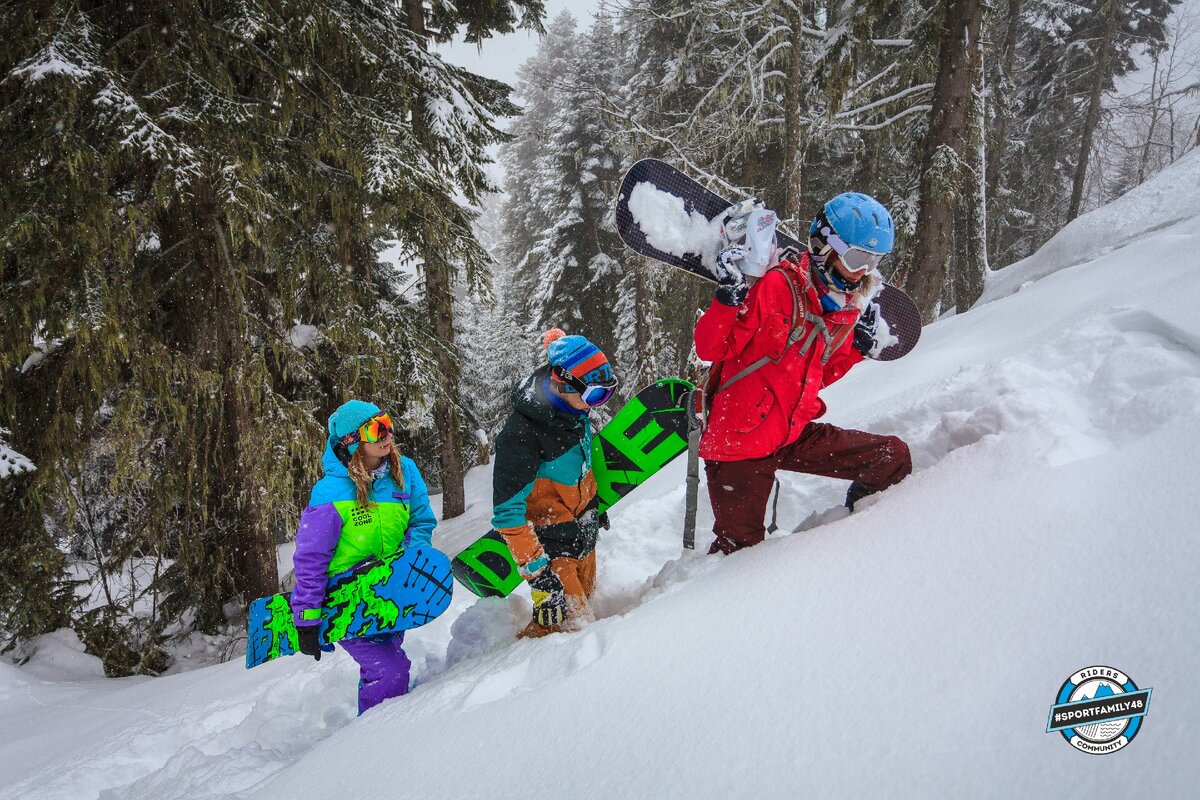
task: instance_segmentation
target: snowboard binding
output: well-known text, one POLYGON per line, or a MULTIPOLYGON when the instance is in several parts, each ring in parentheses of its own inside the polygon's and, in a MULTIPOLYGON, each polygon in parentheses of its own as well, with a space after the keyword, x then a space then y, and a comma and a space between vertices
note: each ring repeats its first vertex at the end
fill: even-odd
POLYGON ((746 251, 746 256, 739 267, 746 276, 753 278, 762 277, 766 271, 778 263, 781 252, 776 234, 776 229, 779 221, 777 215, 756 198, 749 198, 729 207, 718 216, 722 248, 742 245, 746 251))
POLYGON ((749 198, 731 206, 719 214, 721 244, 723 248, 739 245, 745 242, 748 220, 754 211, 765 208, 765 204, 755 198, 749 198))

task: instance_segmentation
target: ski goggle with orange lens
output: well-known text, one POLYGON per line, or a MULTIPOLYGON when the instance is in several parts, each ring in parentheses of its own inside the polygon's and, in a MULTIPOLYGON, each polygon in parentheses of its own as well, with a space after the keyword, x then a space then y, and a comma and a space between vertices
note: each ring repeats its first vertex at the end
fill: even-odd
POLYGON ((555 374, 566 386, 569 391, 579 394, 582 401, 590 407, 594 407, 604 404, 612 397, 618 384, 617 380, 614 376, 611 380, 598 384, 589 384, 567 371, 555 366, 555 374))
POLYGON ((386 412, 371 419, 358 429, 360 441, 375 443, 391 437, 394 431, 394 425, 390 417, 386 412))
POLYGON ((340 444, 346 447, 361 442, 376 443, 391 437, 394 432, 394 425, 388 413, 382 413, 370 419, 356 430, 344 436, 339 440, 340 444))

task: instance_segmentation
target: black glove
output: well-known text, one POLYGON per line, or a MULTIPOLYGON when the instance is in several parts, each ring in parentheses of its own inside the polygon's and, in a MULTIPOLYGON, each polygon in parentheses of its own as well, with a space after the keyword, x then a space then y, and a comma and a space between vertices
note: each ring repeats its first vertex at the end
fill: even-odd
POLYGON ((874 302, 870 302, 860 315, 853 332, 853 347, 861 353, 864 357, 868 357, 876 345, 876 337, 878 326, 878 305, 874 302))
POLYGON ((300 653, 313 657, 317 661, 321 660, 322 649, 319 640, 319 625, 310 625, 297 628, 298 649, 300 653))
POLYGON ((562 623, 566 618, 566 599, 563 584, 559 578, 550 567, 546 567, 529 580, 534 607, 534 619, 540 624, 547 627, 562 623))
POLYGON ((744 275, 738 267, 737 263, 744 263, 748 252, 745 247, 736 245, 723 249, 718 253, 716 261, 716 271, 718 279, 718 287, 714 296, 717 301, 727 306, 738 307, 745 301, 748 290, 744 275))

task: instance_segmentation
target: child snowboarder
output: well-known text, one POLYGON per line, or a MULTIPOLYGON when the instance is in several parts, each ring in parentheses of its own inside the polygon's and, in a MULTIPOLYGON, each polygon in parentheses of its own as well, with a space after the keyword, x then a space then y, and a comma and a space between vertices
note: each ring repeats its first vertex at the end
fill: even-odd
POLYGON ((795 263, 783 259, 750 288, 738 265, 746 263, 747 248, 729 246, 718 255, 719 284, 712 303, 698 321, 694 334, 697 356, 714 363, 709 380, 710 410, 700 444, 715 521, 716 538, 708 552, 731 553, 765 539, 764 516, 777 468, 850 480, 846 506, 896 483, 912 472, 908 446, 897 437, 867 433, 814 422, 826 410, 818 392, 840 378, 876 346, 877 308, 869 302, 878 287, 877 265, 893 245, 893 222, 887 210, 871 196, 847 192, 829 200, 810 226, 808 251, 795 263))
MULTIPOLYGON (((353 399, 340 406, 329 419, 329 431, 322 463, 324 475, 314 486, 308 506, 302 511, 293 559, 296 583, 290 601, 299 635, 299 651, 320 661, 321 653, 317 633, 328 578, 366 560, 389 555, 405 544, 430 546, 436 522, 423 478, 413 460, 400 455, 393 438, 394 426, 390 417, 374 404, 353 399)), ((358 698, 359 714, 389 698, 408 693, 411 664, 403 649, 404 632, 343 640, 338 643, 361 665, 358 698)))
POLYGON ((496 440, 492 526, 502 534, 533 594, 533 619, 518 636, 537 637, 563 630, 572 630, 593 619, 589 604, 595 581, 598 528, 596 485, 591 469, 592 432, 588 412, 610 399, 618 383, 605 355, 585 337, 553 329, 543 336, 549 362, 514 387, 512 394, 513 410, 496 440))

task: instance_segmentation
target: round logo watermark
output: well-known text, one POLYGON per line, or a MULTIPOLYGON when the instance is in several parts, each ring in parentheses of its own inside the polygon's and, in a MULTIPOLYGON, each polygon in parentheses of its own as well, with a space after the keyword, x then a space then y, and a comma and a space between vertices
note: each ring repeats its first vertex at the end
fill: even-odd
POLYGON ((1139 689, 1129 676, 1111 666, 1096 665, 1078 671, 1070 676, 1060 688, 1056 702, 1051 708, 1047 732, 1059 732, 1076 749, 1089 754, 1108 754, 1122 749, 1132 741, 1140 729, 1149 704, 1151 689, 1139 689))

